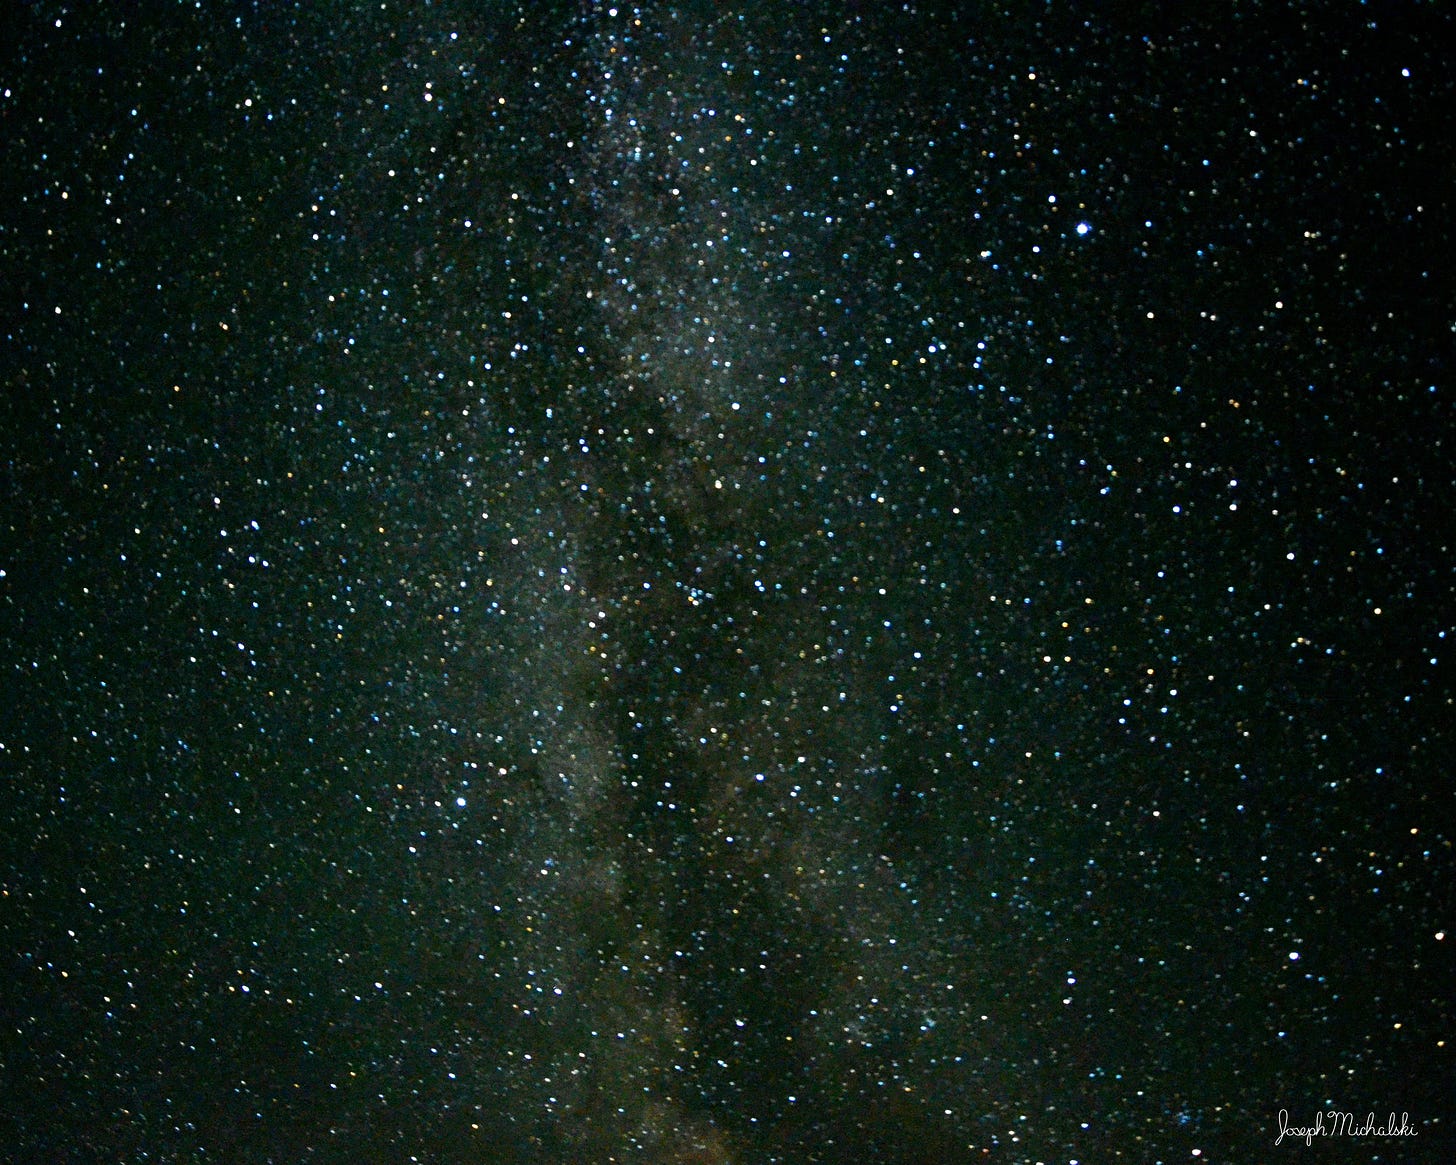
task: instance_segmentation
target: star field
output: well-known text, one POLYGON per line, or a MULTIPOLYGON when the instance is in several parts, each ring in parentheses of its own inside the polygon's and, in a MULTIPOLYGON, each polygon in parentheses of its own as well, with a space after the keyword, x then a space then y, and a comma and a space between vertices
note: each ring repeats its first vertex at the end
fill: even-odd
POLYGON ((1248 1161, 1310 1151, 1278 1133, 1330 1111, 1408 1115, 1414 1136, 1327 1136, 1341 1160, 1441 1161, 1451 1153, 1452 893, 1451 150, 1450 14, 1437 5, 1300 4, 1076 12, 1056 5, 618 5, 25 5, 0 56, 3 520, 0 524, 0 799, 4 1140, 17 1160, 845 1163, 1248 1161))

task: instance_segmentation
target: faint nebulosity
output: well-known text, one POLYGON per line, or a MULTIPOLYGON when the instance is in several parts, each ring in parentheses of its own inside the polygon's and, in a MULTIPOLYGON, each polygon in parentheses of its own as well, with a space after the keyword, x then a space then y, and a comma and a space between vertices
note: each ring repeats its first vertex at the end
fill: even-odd
POLYGON ((0 55, 3 533, 0 537, 3 999, 3 1141, 12 1160, 768 1163, 1243 1162, 1320 1150, 1276 1135, 1324 1110, 1408 1114, 1415 1137, 1338 1137, 1340 1160, 1449 1160, 1453 958, 1452 147, 1451 13, 1441 5, 624 4, 24 5, 0 55))

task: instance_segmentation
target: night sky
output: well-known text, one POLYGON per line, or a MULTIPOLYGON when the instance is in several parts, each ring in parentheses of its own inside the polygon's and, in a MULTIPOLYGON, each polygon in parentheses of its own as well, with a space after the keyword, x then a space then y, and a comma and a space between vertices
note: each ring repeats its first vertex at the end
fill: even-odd
POLYGON ((8 1161, 731 1163, 1446 1161, 1452 1159, 1456 877, 1452 379, 1456 102, 1448 5, 1335 2, 1274 5, 380 3, 12 5, 0 53, 0 702, 0 1144, 8 1161), (1300 1127, 1322 1110, 1408 1114, 1414 1137, 1277 1138, 1281 1108, 1300 1127))

